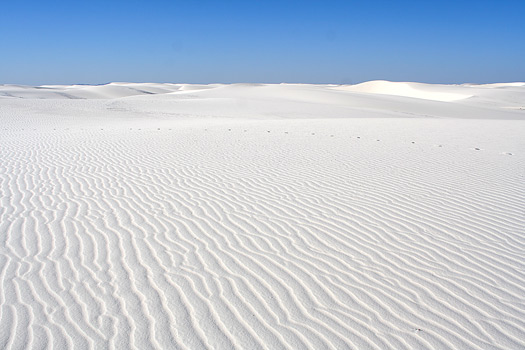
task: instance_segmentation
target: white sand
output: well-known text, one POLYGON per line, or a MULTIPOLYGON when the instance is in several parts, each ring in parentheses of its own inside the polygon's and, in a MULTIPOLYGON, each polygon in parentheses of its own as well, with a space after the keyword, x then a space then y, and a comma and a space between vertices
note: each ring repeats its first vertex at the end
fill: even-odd
POLYGON ((0 349, 46 348, 141 349, 525 349, 525 83, 456 86, 382 82, 371 82, 352 86, 284 84, 276 85, 239 84, 233 85, 139 84, 117 83, 101 86, 0 86, 0 349))

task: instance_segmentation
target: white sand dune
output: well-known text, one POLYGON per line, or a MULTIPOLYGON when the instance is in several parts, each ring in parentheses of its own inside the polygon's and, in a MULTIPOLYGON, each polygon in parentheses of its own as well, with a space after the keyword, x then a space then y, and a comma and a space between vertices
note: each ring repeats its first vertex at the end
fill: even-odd
POLYGON ((110 349, 525 349, 525 85, 511 84, 492 86, 373 82, 351 86, 288 84, 256 84, 212 85, 115 83, 99 86, 0 86, 0 348, 110 349))
POLYGON ((348 91, 360 92, 376 94, 380 94, 409 97, 430 100, 447 102, 460 100, 472 97, 469 93, 460 87, 432 85, 417 83, 394 82, 384 81, 372 81, 359 84, 339 87, 341 89, 348 91))

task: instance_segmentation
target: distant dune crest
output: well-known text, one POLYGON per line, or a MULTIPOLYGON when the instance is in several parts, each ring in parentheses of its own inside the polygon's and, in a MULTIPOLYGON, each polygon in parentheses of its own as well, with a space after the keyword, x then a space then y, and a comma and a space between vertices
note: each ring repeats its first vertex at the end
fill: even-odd
POLYGON ((346 91, 360 92, 367 93, 391 95, 447 102, 465 99, 473 96, 472 94, 468 94, 468 91, 460 86, 450 85, 438 85, 415 83, 394 82, 384 81, 372 81, 359 84, 340 87, 346 91))
POLYGON ((83 99, 97 105, 96 100, 105 100, 108 109, 112 111, 130 111, 153 114, 164 113, 174 118, 186 116, 269 119, 276 118, 345 118, 410 117, 500 119, 523 119, 525 83, 443 85, 403 82, 371 81, 355 85, 271 84, 208 84, 128 83, 114 83, 93 86, 85 85, 48 85, 36 87, 11 85, 0 85, 0 98, 12 98, 38 100, 83 99), (452 109, 448 104, 455 104, 452 109))

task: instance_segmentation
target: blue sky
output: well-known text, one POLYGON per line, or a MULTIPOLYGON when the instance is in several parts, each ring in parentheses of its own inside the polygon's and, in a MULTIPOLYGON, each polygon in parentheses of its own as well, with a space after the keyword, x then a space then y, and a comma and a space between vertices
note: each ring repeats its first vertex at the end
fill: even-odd
POLYGON ((37 85, 44 84, 99 84, 113 81, 211 83, 253 82, 352 83, 378 79, 438 83, 476 83, 525 81, 525 0, 429 1, 328 1, 164 1, 160 0, 128 1, 31 1, 2 1, 0 8, 0 83, 37 85))

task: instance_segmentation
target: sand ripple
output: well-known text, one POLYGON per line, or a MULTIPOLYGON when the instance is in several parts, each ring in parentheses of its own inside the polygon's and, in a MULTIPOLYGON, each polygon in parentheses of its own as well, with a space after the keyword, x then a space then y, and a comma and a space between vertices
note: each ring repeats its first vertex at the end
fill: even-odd
POLYGON ((396 137, 344 121, 325 124, 288 123, 232 125, 225 127, 135 130, 5 131, 2 143, 0 171, 0 348, 59 348, 302 349, 525 349, 525 188, 523 184, 523 156, 507 157, 489 144, 479 153, 459 144, 437 147, 430 141, 396 137))

